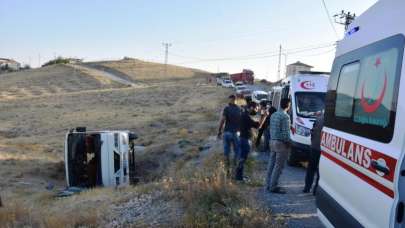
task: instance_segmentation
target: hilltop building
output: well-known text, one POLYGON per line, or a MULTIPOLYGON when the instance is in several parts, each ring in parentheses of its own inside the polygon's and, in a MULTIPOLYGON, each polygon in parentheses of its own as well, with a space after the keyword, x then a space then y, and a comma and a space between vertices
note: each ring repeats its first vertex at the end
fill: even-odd
POLYGON ((2 69, 7 70, 5 69, 12 70, 19 70, 21 68, 21 64, 18 62, 12 59, 2 58, 0 58, 0 69, 2 69))
POLYGON ((299 62, 301 61, 298 61, 295 63, 287 65, 286 73, 286 77, 297 74, 302 71, 312 71, 310 70, 314 67, 309 65, 299 62))

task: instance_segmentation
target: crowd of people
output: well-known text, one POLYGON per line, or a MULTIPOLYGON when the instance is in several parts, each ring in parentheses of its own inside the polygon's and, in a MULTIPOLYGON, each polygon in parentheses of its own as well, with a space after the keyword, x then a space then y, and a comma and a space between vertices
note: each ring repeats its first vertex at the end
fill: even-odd
MULTIPOLYGON (((218 131, 218 138, 223 138, 224 157, 225 165, 228 176, 233 176, 236 181, 244 181, 244 167, 251 149, 252 129, 257 129, 257 135, 254 147, 259 148, 263 136, 263 152, 269 152, 269 158, 265 183, 266 190, 272 193, 285 194, 287 190, 279 186, 279 180, 286 162, 290 149, 290 117, 288 113, 291 105, 290 99, 281 99, 279 111, 266 102, 262 102, 259 106, 248 99, 245 106, 238 106, 234 95, 230 94, 228 104, 223 110, 218 131), (260 117, 257 122, 254 117, 260 112, 260 117), (231 162, 235 169, 231 174, 231 162), (231 151, 233 151, 233 156, 231 159, 231 151)), ((320 136, 323 123, 323 116, 320 112, 314 123, 314 126, 311 132, 311 149, 303 193, 309 193, 313 185, 315 174, 317 177, 312 191, 315 195, 319 174, 318 167, 320 156, 320 136)))

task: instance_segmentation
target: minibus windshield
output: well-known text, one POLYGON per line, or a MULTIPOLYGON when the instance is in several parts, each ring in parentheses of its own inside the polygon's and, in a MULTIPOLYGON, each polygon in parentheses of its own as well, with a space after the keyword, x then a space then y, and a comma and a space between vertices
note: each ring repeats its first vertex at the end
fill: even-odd
POLYGON ((295 98, 296 110, 298 116, 303 117, 307 117, 313 118, 315 117, 317 112, 323 111, 325 107, 325 93, 319 92, 300 92, 295 94, 295 98))

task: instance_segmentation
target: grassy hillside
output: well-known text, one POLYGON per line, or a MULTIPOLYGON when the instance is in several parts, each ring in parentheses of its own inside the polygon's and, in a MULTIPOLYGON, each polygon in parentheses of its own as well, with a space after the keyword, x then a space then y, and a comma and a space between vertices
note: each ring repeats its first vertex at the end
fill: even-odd
POLYGON ((32 70, 3 74, 0 75, 0 100, 5 99, 22 98, 65 93, 89 90, 113 88, 123 87, 124 85, 117 83, 105 78, 79 71, 67 65, 59 64, 32 70))
POLYGON ((209 73, 201 70, 171 65, 169 64, 167 67, 167 71, 165 74, 165 65, 163 64, 142 61, 137 59, 125 59, 123 60, 114 61, 96 62, 86 63, 86 64, 103 69, 109 68, 113 71, 118 71, 130 77, 133 81, 137 81, 150 82, 166 80, 183 79, 199 77, 205 77, 209 75, 209 73))

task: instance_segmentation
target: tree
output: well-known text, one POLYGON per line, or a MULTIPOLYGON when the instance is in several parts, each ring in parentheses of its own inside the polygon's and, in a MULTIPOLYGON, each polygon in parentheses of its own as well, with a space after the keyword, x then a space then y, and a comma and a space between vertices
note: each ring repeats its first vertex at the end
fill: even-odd
POLYGON ((57 59, 51 60, 42 65, 42 67, 56 64, 67 64, 69 63, 69 59, 65 58, 58 56, 60 57, 55 58, 57 59))
POLYGON ((22 68, 23 70, 27 70, 31 69, 31 66, 29 64, 25 64, 22 68))

